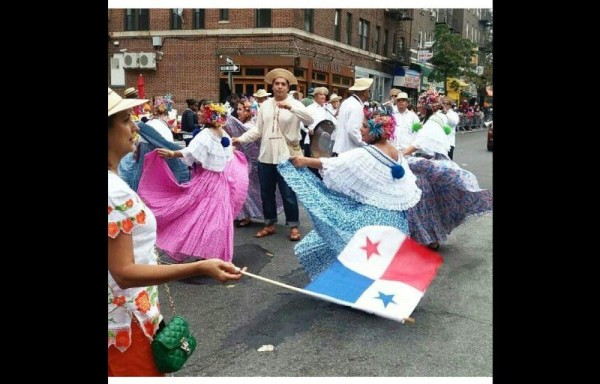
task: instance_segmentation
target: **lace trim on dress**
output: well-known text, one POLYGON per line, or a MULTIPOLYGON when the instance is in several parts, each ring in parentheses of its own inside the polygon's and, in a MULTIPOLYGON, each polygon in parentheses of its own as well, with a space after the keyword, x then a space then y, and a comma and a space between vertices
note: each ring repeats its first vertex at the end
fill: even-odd
MULTIPOLYGON (((202 164, 203 168, 215 171, 222 171, 226 165, 233 157, 233 152, 231 146, 225 147, 221 144, 221 138, 218 138, 209 127, 203 130, 192 140, 187 148, 190 156, 184 156, 183 160, 187 165, 191 166, 194 162, 198 162, 202 164)), ((230 139, 229 135, 223 130, 223 137, 227 137, 230 139)))
POLYGON ((390 168, 380 162, 366 151, 358 148, 350 151, 345 152, 334 158, 320 158, 323 165, 322 173, 324 182, 327 187, 350 197, 362 203, 369 204, 381 208, 391 210, 406 210, 417 204, 421 197, 421 191, 416 184, 416 178, 410 169, 405 159, 401 158, 399 162, 405 170, 405 175, 400 179, 394 179, 390 172, 390 168))

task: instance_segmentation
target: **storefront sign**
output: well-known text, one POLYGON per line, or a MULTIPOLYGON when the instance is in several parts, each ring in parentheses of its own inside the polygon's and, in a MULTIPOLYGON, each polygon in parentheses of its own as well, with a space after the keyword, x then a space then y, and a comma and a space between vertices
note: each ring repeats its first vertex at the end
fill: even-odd
POLYGON ((321 61, 313 60, 313 70, 315 70, 323 72, 329 72, 330 68, 330 63, 328 63, 321 61))
POLYGON ((414 70, 405 70, 404 88, 405 87, 410 88, 419 89, 420 85, 420 73, 414 70))

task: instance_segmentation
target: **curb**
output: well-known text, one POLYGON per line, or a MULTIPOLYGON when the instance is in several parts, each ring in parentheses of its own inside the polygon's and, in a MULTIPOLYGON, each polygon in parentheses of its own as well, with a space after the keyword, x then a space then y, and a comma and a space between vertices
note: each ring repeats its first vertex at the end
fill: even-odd
POLYGON ((477 128, 479 129, 475 129, 468 131, 457 131, 456 134, 463 134, 472 133, 476 132, 487 131, 487 128, 477 128))

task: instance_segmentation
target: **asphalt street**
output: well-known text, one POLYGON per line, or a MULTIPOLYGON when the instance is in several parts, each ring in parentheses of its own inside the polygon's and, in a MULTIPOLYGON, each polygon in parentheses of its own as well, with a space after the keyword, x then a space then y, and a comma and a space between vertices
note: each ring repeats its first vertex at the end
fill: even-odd
MULTIPOLYGON (((198 347, 183 369, 173 376, 252 377, 330 376, 419 377, 492 377, 492 213, 469 219, 453 232, 439 250, 444 260, 438 274, 413 313, 415 324, 403 324, 314 298, 248 277, 238 282, 222 284, 207 278, 193 278, 169 284, 178 311, 188 320, 198 342, 198 347), (273 345, 274 351, 258 351, 263 345, 273 345)), ((252 236, 262 227, 259 223, 235 230, 234 263, 255 274, 301 288, 310 281, 293 254, 294 243, 288 240, 289 230, 282 213, 274 235, 259 240, 252 236)), ((492 153, 486 150, 486 131, 458 133, 454 161, 476 175, 482 188, 492 189, 492 153)), ((307 234, 312 227, 306 212, 300 208, 301 234, 307 234)), ((161 289, 162 310, 168 320, 171 315, 164 289, 161 289)))

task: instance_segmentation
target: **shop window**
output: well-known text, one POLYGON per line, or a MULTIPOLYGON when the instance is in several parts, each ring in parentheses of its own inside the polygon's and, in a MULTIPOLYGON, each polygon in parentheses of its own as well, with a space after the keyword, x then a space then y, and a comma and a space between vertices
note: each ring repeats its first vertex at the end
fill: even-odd
POLYGON ((327 74, 320 72, 313 71, 312 76, 312 80, 322 82, 327 82, 327 74))
POLYGON ((342 85, 350 87, 352 84, 352 80, 351 78, 343 77, 342 80, 342 85))
POLYGON ((248 76, 264 76, 264 69, 263 67, 257 68, 250 67, 246 67, 245 70, 245 75, 248 76))
POLYGON ((332 84, 342 84, 341 76, 337 75, 333 75, 332 78, 332 84))
POLYGON ((295 68, 293 72, 295 77, 298 78, 305 78, 305 70, 300 68, 295 68))

